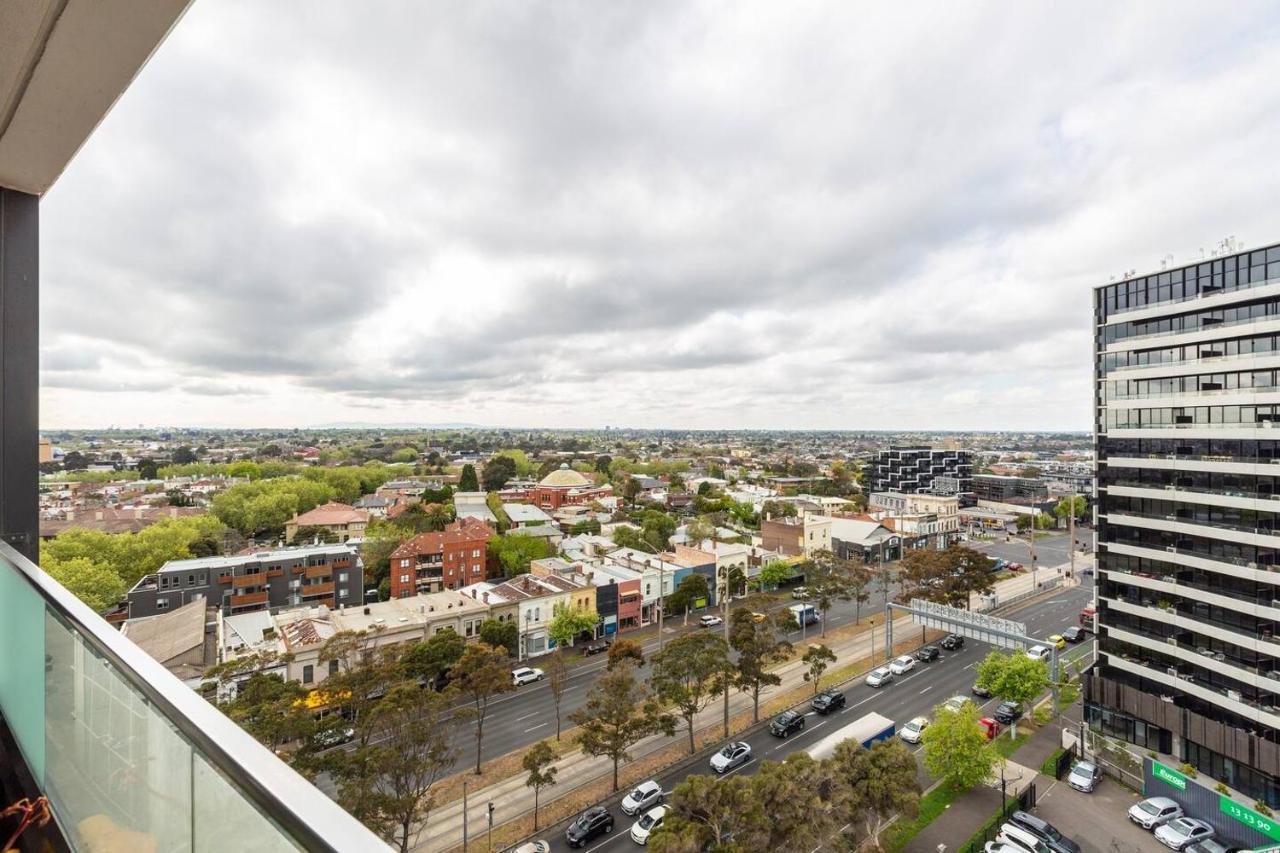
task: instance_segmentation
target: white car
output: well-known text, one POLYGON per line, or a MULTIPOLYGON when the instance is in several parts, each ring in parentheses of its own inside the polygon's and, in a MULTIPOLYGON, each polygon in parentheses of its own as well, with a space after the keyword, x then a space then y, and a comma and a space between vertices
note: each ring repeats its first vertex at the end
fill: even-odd
POLYGON ((711 769, 718 773, 724 773, 750 760, 752 753, 751 746, 745 742, 732 742, 711 757, 710 762, 711 769))
POLYGON ((517 687, 529 683, 542 680, 545 674, 544 671, 538 668, 522 667, 512 671, 513 684, 517 687))
POLYGON ((800 586, 793 589, 791 593, 791 597, 796 600, 803 600, 809 597, 810 593, 807 587, 803 586, 800 586))
POLYGON ((967 704, 972 704, 972 701, 969 697, 961 695, 956 695, 945 701, 943 705, 947 710, 955 712, 961 710, 967 704))
POLYGON ((889 665, 889 669, 896 675, 903 675, 913 670, 916 666, 917 661, 912 655, 903 655, 893 660, 889 665))
POLYGON ((630 833, 632 840, 641 845, 646 845, 652 832, 661 826, 669 807, 660 805, 646 812, 633 826, 630 833))
POLYGON ((648 780, 635 787, 621 802, 621 809, 627 816, 634 816, 646 811, 659 804, 663 798, 663 792, 660 785, 655 780, 648 780))
POLYGON ((1145 829, 1152 830, 1169 821, 1183 817, 1184 812, 1181 806, 1169 797, 1152 797, 1144 800, 1132 806, 1128 811, 1128 818, 1145 829))
POLYGON ((1194 818, 1182 817, 1171 820, 1156 828, 1154 834, 1156 839, 1165 846, 1175 850, 1183 850, 1190 845, 1204 841, 1213 837, 1215 833, 1214 828, 1205 821, 1194 818))
POLYGON ((870 686, 878 688, 891 682, 894 676, 890 668, 886 667, 880 667, 868 673, 865 679, 865 683, 870 686))
POLYGON ((1024 848, 1010 843, 996 840, 986 842, 984 848, 984 853, 1027 853, 1024 848))
POLYGON ((699 621, 702 627, 714 627, 723 624, 723 619, 719 616, 711 614, 707 614, 702 616, 699 621))
POLYGON ((533 840, 520 845, 513 850, 512 853, 550 853, 551 848, 548 842, 541 840, 533 840))
POLYGON ((1035 660, 1047 660, 1051 653, 1049 647, 1042 645, 1036 645, 1027 650, 1026 655, 1029 658, 1035 660))
POLYGON ((928 726, 929 722, 928 718, 921 716, 912 719, 903 726, 899 731, 898 735, 903 741, 914 744, 918 744, 921 740, 924 729, 928 726))

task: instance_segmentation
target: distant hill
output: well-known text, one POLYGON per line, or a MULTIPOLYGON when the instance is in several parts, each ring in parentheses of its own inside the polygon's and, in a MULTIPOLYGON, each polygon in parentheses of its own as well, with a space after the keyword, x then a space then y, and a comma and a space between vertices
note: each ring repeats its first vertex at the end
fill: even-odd
POLYGON ((484 425, 472 423, 455 422, 449 423, 386 423, 364 422, 335 422, 312 426, 311 429, 382 429, 415 430, 462 429, 485 429, 484 425))

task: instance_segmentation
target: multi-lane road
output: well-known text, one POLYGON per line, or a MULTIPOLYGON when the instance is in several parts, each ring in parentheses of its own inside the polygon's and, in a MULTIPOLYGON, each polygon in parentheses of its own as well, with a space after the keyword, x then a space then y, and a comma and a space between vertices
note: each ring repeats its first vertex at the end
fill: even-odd
MULTIPOLYGON (((844 688, 847 703, 843 711, 823 717, 806 710, 806 729, 784 740, 771 736, 765 728, 743 737, 752 746, 753 760, 726 775, 754 773, 762 760, 782 760, 790 752, 807 747, 872 710, 893 720, 900 726, 913 717, 929 714, 934 707, 954 695, 968 695, 975 676, 975 667, 990 648, 970 639, 962 650, 942 653, 942 658, 929 664, 918 664, 915 670, 882 688, 870 688, 859 679, 844 688)), ((1040 638, 1055 634, 1076 621, 1079 612, 1093 597, 1092 583, 1085 583, 1004 615, 1026 625, 1029 635, 1040 638)), ((641 849, 628 837, 634 818, 625 817, 616 806, 611 809, 616 821, 613 834, 599 837, 587 845, 585 853, 610 853, 641 849)), ((689 770, 669 772, 656 778, 664 791, 670 791, 690 773, 711 773, 709 767, 699 765, 689 770)), ((562 825, 542 836, 554 851, 568 851, 562 825)), ((1069 647, 1066 653, 1069 657, 1091 654, 1091 639, 1077 646, 1069 647)), ((984 711, 990 711, 998 701, 994 699, 981 703, 984 711)))

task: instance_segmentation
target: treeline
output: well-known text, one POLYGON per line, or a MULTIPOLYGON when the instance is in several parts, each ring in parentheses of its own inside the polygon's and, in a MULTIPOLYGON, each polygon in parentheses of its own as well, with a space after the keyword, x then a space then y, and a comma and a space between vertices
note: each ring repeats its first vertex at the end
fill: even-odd
MULTIPOLYGON (((371 465, 330 468, 295 467, 296 472, 283 476, 263 476, 232 487, 215 496, 211 508, 214 515, 223 523, 247 537, 268 538, 278 536, 290 518, 329 501, 352 503, 362 495, 370 493, 389 480, 411 473, 398 466, 371 465)), ((232 463, 231 467, 257 463, 232 463)))

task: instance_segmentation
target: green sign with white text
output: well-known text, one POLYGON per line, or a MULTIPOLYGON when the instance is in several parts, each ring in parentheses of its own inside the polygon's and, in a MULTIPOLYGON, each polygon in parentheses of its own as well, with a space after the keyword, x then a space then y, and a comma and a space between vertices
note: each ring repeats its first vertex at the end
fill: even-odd
POLYGON ((1176 788, 1181 791, 1185 791, 1187 786, 1186 778, 1183 775, 1159 762, 1152 761, 1152 772, 1154 777, 1176 788))
POLYGON ((1274 819, 1266 817, 1253 810, 1242 805, 1221 794, 1219 802, 1221 812, 1259 832, 1275 840, 1280 840, 1280 827, 1274 819))

